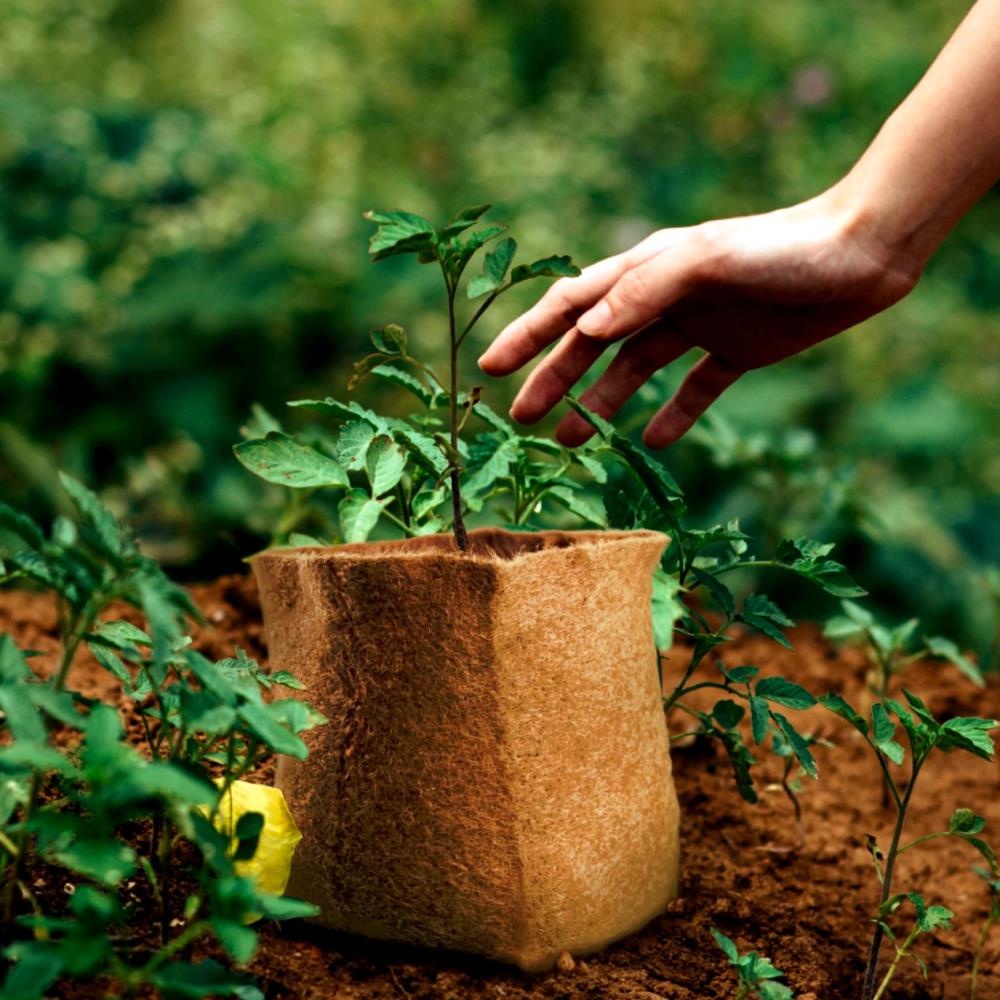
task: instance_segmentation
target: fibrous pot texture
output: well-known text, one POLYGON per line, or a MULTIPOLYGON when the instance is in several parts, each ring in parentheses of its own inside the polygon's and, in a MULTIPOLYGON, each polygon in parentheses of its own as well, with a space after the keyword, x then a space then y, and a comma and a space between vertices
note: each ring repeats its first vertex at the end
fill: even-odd
POLYGON ((336 547, 271 550, 254 558, 272 669, 292 670, 329 723, 307 734, 309 760, 280 759, 276 779, 302 832, 287 892, 318 904, 325 926, 379 938, 468 951, 534 970, 550 968, 561 952, 590 952, 645 925, 677 894, 678 817, 650 618, 651 576, 668 539, 657 532, 514 533, 488 529, 470 532, 470 552, 460 554, 450 536, 336 547))

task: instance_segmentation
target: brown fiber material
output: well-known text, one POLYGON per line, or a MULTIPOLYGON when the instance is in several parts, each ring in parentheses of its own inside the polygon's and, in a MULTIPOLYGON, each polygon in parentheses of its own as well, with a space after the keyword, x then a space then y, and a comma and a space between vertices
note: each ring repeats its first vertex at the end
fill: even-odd
POLYGON ((255 558, 272 668, 292 670, 307 686, 308 698, 331 722, 308 735, 309 761, 280 760, 276 777, 303 832, 288 891, 319 904, 324 925, 374 937, 463 950, 538 970, 552 967, 561 952, 588 953, 643 926, 677 894, 678 813, 657 678, 650 617, 651 574, 667 541, 657 532, 512 533, 488 529, 471 533, 471 554, 461 555, 448 535, 379 544, 269 551, 255 558))

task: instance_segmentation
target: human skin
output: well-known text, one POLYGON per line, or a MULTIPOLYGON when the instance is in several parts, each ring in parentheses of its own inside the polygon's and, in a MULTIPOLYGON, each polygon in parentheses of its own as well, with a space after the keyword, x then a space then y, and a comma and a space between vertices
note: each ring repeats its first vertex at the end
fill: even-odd
MULTIPOLYGON (((892 114, 851 172, 830 189, 807 202, 761 215, 713 221, 690 227, 659 230, 631 249, 585 268, 580 276, 557 281, 534 307, 503 329, 478 362, 488 375, 505 376, 520 368, 551 344, 557 345, 529 376, 510 409, 513 419, 531 425, 547 414, 615 341, 624 341, 606 370, 581 397, 583 404, 608 419, 656 372, 696 347, 706 352, 689 371, 678 391, 650 420, 643 435, 647 446, 660 449, 679 439, 724 390, 745 373, 795 355, 887 308, 912 291, 933 252, 956 223, 1000 176, 1000 0, 978 0, 915 89, 892 114)), ((555 436, 568 447, 584 443, 594 430, 573 412, 560 422, 555 436)))

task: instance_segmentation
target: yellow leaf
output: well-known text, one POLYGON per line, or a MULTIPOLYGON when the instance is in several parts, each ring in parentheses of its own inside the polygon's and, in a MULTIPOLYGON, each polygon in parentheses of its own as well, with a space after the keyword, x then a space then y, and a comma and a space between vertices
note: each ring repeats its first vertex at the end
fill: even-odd
POLYGON ((257 849, 253 858, 235 863, 236 874, 254 879, 259 890, 281 896, 285 890, 295 849, 302 836, 289 810, 281 789, 270 786, 238 780, 233 782, 221 801, 215 824, 221 833, 231 838, 232 851, 236 851, 237 843, 235 832, 237 823, 244 814, 254 812, 263 814, 264 822, 257 849))

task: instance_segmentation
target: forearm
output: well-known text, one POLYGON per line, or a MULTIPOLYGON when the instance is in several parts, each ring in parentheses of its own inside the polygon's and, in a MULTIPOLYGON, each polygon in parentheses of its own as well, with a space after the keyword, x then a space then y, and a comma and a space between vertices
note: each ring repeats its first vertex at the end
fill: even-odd
POLYGON ((936 248, 964 213, 1000 178, 1000 0, 979 0, 915 89, 887 121, 856 166, 830 194, 851 206, 856 213, 857 225, 902 268, 918 274, 936 248))

